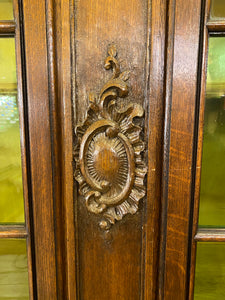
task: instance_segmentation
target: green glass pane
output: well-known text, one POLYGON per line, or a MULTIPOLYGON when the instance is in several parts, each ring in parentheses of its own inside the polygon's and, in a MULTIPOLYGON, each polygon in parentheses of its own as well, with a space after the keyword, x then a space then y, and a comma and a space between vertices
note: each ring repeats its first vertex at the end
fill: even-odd
POLYGON ((211 19, 218 19, 225 18, 225 1, 223 0, 212 0, 211 3, 211 11, 210 15, 211 19))
POLYGON ((211 243, 198 243, 197 247, 196 268, 195 275, 195 279, 194 300, 225 300, 225 243, 215 243, 209 242, 211 243))
POLYGON ((202 168, 201 178, 200 197, 199 225, 206 226, 225 226, 225 37, 210 37, 209 42, 208 66, 206 92, 204 124, 203 145, 202 168))
POLYGON ((21 162, 20 139, 20 133, 17 100, 16 62, 15 61, 15 44, 14 39, 6 38, 1 38, 0 41, 0 223, 11 223, 15 222, 19 223, 24 222, 24 207, 23 198, 22 175, 21 162))
POLYGON ((13 1, 11 0, 0 0, 0 20, 13 20, 13 1))
POLYGON ((14 239, 1 239, 0 242, 0 300, 29 300, 28 272, 27 262, 26 245, 26 240, 14 239))

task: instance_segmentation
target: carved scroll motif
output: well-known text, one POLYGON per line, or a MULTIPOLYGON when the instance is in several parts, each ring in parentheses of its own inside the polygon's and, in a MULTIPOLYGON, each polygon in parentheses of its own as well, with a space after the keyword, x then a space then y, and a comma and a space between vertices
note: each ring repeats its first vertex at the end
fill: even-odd
POLYGON ((109 229, 111 225, 120 220, 128 213, 135 214, 138 209, 138 203, 145 195, 144 179, 147 169, 142 159, 141 153, 144 149, 144 143, 140 137, 141 127, 133 123, 133 117, 142 117, 144 112, 142 107, 136 103, 128 105, 124 109, 118 110, 116 102, 117 98, 125 98, 128 94, 128 87, 126 82, 129 78, 129 72, 125 71, 121 73, 119 64, 116 58, 116 49, 114 45, 109 47, 108 52, 104 67, 108 70, 113 69, 113 76, 102 88, 99 95, 89 93, 89 100, 90 103, 85 121, 81 125, 77 126, 75 131, 78 138, 78 142, 75 152, 75 159, 76 163, 75 178, 79 184, 79 193, 84 196, 87 209, 91 212, 97 214, 101 214, 103 218, 99 225, 104 229, 109 229))

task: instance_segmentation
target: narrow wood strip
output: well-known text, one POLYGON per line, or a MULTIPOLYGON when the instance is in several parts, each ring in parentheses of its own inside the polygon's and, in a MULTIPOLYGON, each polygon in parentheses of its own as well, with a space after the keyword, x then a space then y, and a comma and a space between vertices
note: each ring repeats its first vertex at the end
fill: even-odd
POLYGON ((35 298, 36 292, 36 279, 35 260, 34 237, 33 224, 32 201, 31 176, 30 167, 30 155, 29 138, 28 121, 26 117, 28 113, 27 103, 26 84, 26 73, 25 58, 24 43, 23 20, 22 0, 13 0, 14 19, 17 25, 15 29, 15 48, 16 52, 17 72, 17 83, 18 99, 18 103, 20 126, 21 154, 22 164, 23 192, 24 200, 25 222, 28 236, 27 237, 27 256, 28 268, 29 290, 29 299, 32 300, 35 298))
POLYGON ((166 48, 165 79, 165 109, 164 132, 163 152, 162 181, 161 211, 161 222, 160 243, 159 264, 158 287, 158 296, 159 300, 165 299, 165 272, 166 264, 165 266, 166 254, 167 226, 168 197, 169 189, 169 162, 170 152, 171 112, 172 100, 173 78, 174 49, 175 22, 175 18, 176 0, 172 0, 167 2, 167 8, 168 14, 166 22, 166 48))
POLYGON ((58 96, 61 100, 59 109, 60 113, 60 138, 59 145, 61 148, 61 173, 60 180, 62 187, 62 192, 60 196, 60 201, 62 204, 62 224, 64 231, 64 241, 63 243, 65 252, 64 267, 65 275, 64 282, 65 293, 64 298, 76 300, 78 292, 77 287, 79 285, 77 272, 79 268, 78 263, 78 244, 75 240, 75 224, 74 220, 75 212, 75 207, 73 197, 73 167, 71 163, 73 159, 73 140, 72 117, 71 94, 71 70, 72 70, 70 58, 75 54, 74 46, 68 47, 68 45, 75 45, 75 40, 73 43, 75 26, 74 5, 74 0, 62 1, 61 6, 57 6, 56 13, 56 28, 61 28, 57 30, 56 41, 58 62, 57 67, 57 71, 60 76, 61 82, 58 86, 58 96))
POLYGON ((208 21, 207 26, 207 27, 210 33, 211 32, 225 32, 225 20, 221 20, 217 21, 208 21))
POLYGON ((30 160, 32 184, 32 199, 34 234, 37 292, 37 299, 58 299, 57 293, 56 268, 55 233, 54 210, 52 164, 52 154, 51 136, 49 99, 48 72, 46 30, 46 4, 44 0, 37 1, 23 0, 23 4, 24 28, 26 68, 28 112, 30 151, 30 160))
POLYGON ((197 233, 194 238, 195 241, 204 242, 225 242, 225 229, 209 229, 205 228, 203 229, 199 229, 197 233))
POLYGON ((160 210, 161 184, 162 160, 162 149, 164 114, 164 74, 165 52, 166 11, 167 7, 166 1, 162 0, 149 0, 148 5, 147 53, 146 62, 146 108, 145 106, 146 116, 145 135, 148 142, 148 169, 147 184, 148 190, 144 210, 145 212, 143 224, 142 263, 142 294, 140 298, 144 300, 153 299, 157 298, 158 265, 159 249, 159 226, 160 210))
POLYGON ((196 254, 196 242, 194 239, 198 229, 199 204, 200 192, 201 169, 202 155, 203 134, 204 120, 205 94, 206 85, 207 67, 208 40, 208 31, 206 26, 208 17, 210 13, 210 0, 207 0, 205 4, 204 18, 202 26, 204 31, 202 36, 203 40, 200 45, 199 54, 199 59, 201 62, 201 74, 199 74, 198 83, 200 87, 200 98, 197 94, 196 120, 195 126, 198 126, 198 132, 194 135, 197 140, 197 144, 193 153, 194 157, 196 156, 196 160, 195 167, 193 164, 193 172, 195 175, 193 179, 194 182, 192 187, 194 194, 194 198, 192 202, 193 208, 193 218, 192 229, 190 229, 191 243, 191 249, 189 249, 189 254, 190 262, 189 266, 190 270, 189 283, 189 300, 192 300, 194 296, 194 282, 195 276, 196 254))
MULTIPOLYGON (((63 273, 65 269, 64 266, 64 259, 63 250, 60 245, 64 245, 63 235, 63 210, 61 198, 61 187, 60 176, 61 172, 60 167, 60 151, 62 143, 59 138, 60 134, 60 125, 59 121, 58 112, 59 99, 57 93, 57 68, 56 45, 56 21, 56 17, 59 17, 60 13, 58 14, 54 8, 54 0, 45 0, 46 18, 46 33, 47 53, 48 75, 49 106, 50 112, 51 145, 52 147, 52 175, 53 199, 55 230, 56 263, 57 294, 59 299, 63 298, 65 284, 64 281, 66 276, 63 273)), ((61 23, 59 27, 60 29, 61 23)))
POLYGON ((25 238, 29 235, 28 234, 26 230, 25 226, 18 226, 10 225, 12 226, 7 225, 9 226, 0 226, 0 239, 5 238, 25 238))
POLYGON ((205 98, 206 81, 207 71, 207 64, 208 42, 208 31, 206 26, 207 22, 210 12, 210 0, 207 0, 205 4, 204 18, 204 22, 203 27, 204 27, 203 40, 199 50, 199 60, 202 60, 201 73, 198 79, 198 83, 201 89, 200 91, 200 97, 197 95, 196 119, 195 126, 198 126, 198 132, 194 135, 197 140, 197 149, 194 150, 193 155, 196 156, 196 160, 195 167, 193 164, 193 173, 195 174, 194 183, 192 187, 194 194, 194 198, 192 202, 193 208, 193 218, 192 229, 190 230, 191 240, 191 249, 189 249, 189 254, 190 262, 189 269, 190 267, 189 286, 189 300, 192 300, 194 296, 194 288, 196 257, 196 245, 195 236, 197 232, 198 228, 199 203, 200 193, 201 170, 202 158, 203 131, 204 124, 205 98))
POLYGON ((164 282, 164 297, 159 298, 164 300, 173 299, 187 299, 188 294, 187 287, 189 283, 187 279, 188 273, 188 238, 190 230, 189 226, 191 202, 191 194, 193 158, 194 131, 196 100, 197 80, 197 75, 199 55, 200 24, 201 6, 202 1, 190 0, 191 1, 176 0, 175 15, 174 46, 174 52, 171 94, 167 101, 172 101, 171 108, 171 114, 169 146, 165 153, 165 162, 167 154, 169 157, 169 173, 167 170, 168 182, 164 179, 167 186, 168 192, 165 196, 167 200, 166 231, 165 253, 164 282))
POLYGON ((11 34, 15 34, 16 27, 16 23, 13 21, 0 21, 0 35, 11 34))

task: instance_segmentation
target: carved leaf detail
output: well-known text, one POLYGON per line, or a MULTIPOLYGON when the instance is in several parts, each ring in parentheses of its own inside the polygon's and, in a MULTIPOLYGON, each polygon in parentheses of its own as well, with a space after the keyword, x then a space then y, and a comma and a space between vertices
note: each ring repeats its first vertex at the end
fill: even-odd
POLYGON ((129 78, 130 72, 129 71, 125 71, 123 72, 119 75, 119 78, 124 81, 127 81, 129 78))
POLYGON ((114 45, 110 45, 108 51, 109 56, 114 57, 116 57, 117 53, 116 46, 114 45))
POLYGON ((144 112, 143 108, 138 104, 134 103, 127 106, 120 110, 117 109, 116 101, 118 97, 123 98, 128 95, 128 87, 125 82, 129 77, 129 71, 120 72, 120 67, 118 62, 115 57, 117 53, 115 45, 111 45, 108 50, 109 55, 105 61, 105 69, 113 69, 113 76, 101 89, 99 96, 94 93, 89 93, 89 106, 86 118, 83 123, 76 127, 75 132, 78 138, 78 143, 74 149, 74 156, 76 163, 76 168, 74 176, 79 184, 79 193, 84 196, 85 203, 88 210, 93 213, 105 217, 98 225, 103 229, 108 230, 115 222, 120 220, 128 213, 133 214, 137 212, 139 202, 145 195, 144 177, 145 177, 147 170, 141 154, 145 146, 140 137, 141 127, 133 123, 134 117, 142 117, 144 112))

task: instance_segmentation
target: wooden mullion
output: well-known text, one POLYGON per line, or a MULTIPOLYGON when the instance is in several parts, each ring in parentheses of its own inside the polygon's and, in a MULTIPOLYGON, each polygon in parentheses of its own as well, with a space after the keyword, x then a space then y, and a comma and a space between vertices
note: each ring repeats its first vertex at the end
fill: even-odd
POLYGON ((194 296, 194 280, 195 276, 196 254, 196 248, 197 244, 195 238, 198 228, 199 209, 200 189, 201 173, 202 155, 203 137, 204 119, 205 97, 207 70, 208 39, 209 35, 207 25, 207 21, 209 17, 210 11, 210 0, 207 0, 205 4, 204 13, 203 36, 203 40, 201 45, 200 43, 199 59, 201 62, 201 73, 199 79, 199 83, 201 87, 200 92, 199 98, 197 99, 198 103, 196 114, 196 124, 195 124, 197 131, 195 137, 197 140, 197 144, 194 153, 196 157, 196 162, 194 167, 193 174, 195 174, 193 186, 192 187, 194 195, 193 208, 193 213, 192 228, 190 232, 191 242, 191 247, 189 251, 190 263, 189 294, 189 300, 192 300, 194 296))
POLYGON ((26 229, 25 226, 21 225, 9 225, 3 226, 4 225, 0 226, 0 239, 5 238, 10 238, 8 239, 17 238, 21 238, 19 239, 27 238, 28 234, 26 229))
POLYGON ((28 131, 27 108, 26 80, 25 65, 25 60, 23 32, 23 20, 22 1, 13 0, 13 7, 15 23, 16 24, 14 33, 15 39, 16 62, 17 68, 17 83, 18 103, 20 126, 20 138, 21 148, 22 168, 23 186, 24 206, 25 222, 24 229, 26 233, 27 243, 27 254, 29 285, 29 299, 31 300, 36 299, 36 282, 35 259, 34 239, 32 211, 31 171, 30 170, 30 159, 28 131))
POLYGON ((205 228, 200 228, 202 229, 198 229, 197 233, 194 238, 196 240, 194 241, 203 242, 225 242, 225 228, 219 229, 215 229, 209 228, 211 229, 205 228))
POLYGON ((0 35, 14 35, 16 30, 16 23, 13 21, 0 21, 0 35))
POLYGON ((208 21, 207 23, 207 27, 209 32, 224 32, 225 34, 225 20, 220 20, 216 21, 208 21))
POLYGON ((174 9, 169 13, 168 18, 174 18, 174 43, 173 47, 174 55, 172 64, 171 85, 168 96, 166 98, 166 105, 170 104, 171 108, 164 118, 170 118, 170 127, 164 141, 167 145, 166 154, 170 162, 164 163, 163 170, 163 180, 167 185, 163 195, 165 211, 162 215, 162 222, 166 223, 165 235, 161 238, 165 240, 161 247, 161 251, 164 251, 165 263, 163 267, 164 271, 164 282, 161 288, 162 296, 158 299, 188 299, 188 294, 189 252, 189 241, 190 225, 189 221, 192 217, 191 209, 192 205, 192 188, 193 166, 194 159, 193 154, 193 147, 195 147, 194 132, 195 119, 196 99, 198 91, 197 82, 198 81, 200 29, 201 27, 200 18, 202 7, 202 1, 196 1, 192 0, 188 1, 176 0, 174 9))

